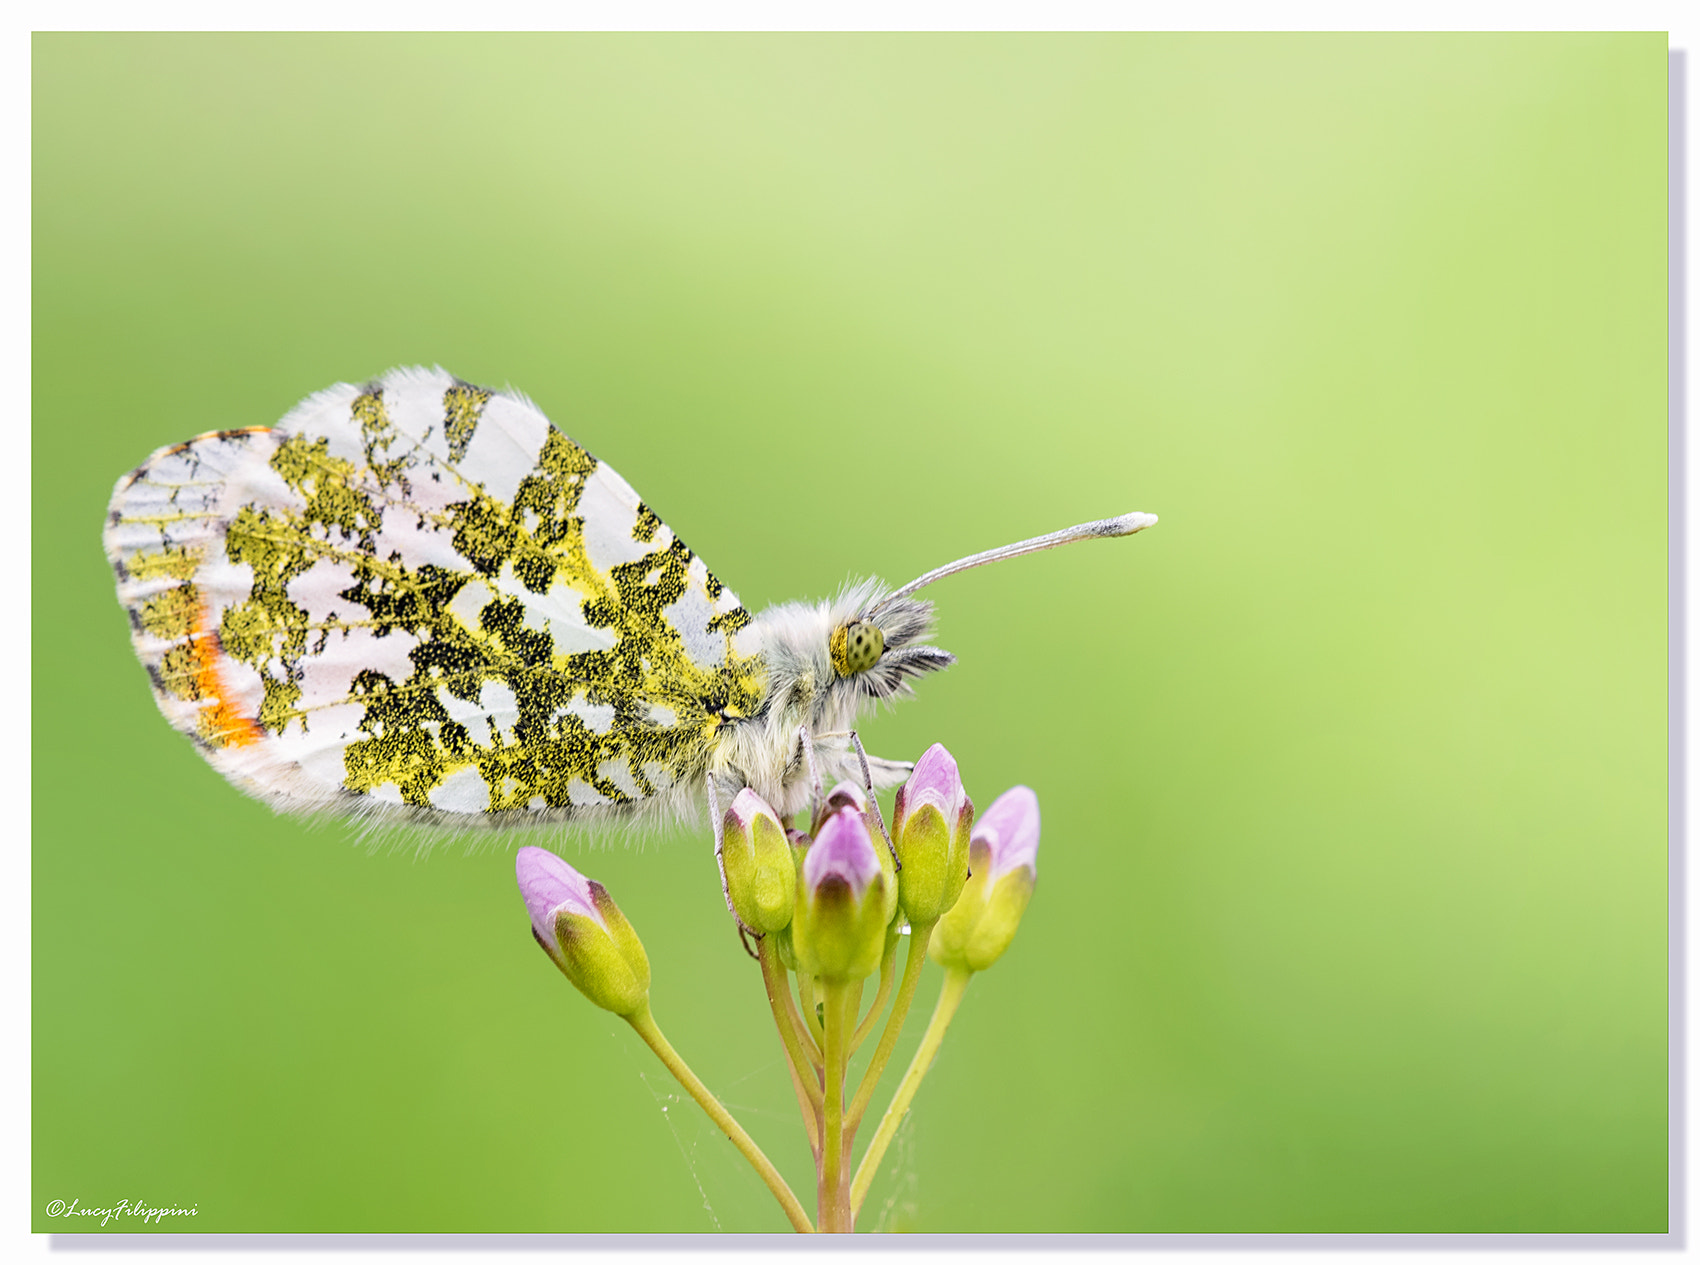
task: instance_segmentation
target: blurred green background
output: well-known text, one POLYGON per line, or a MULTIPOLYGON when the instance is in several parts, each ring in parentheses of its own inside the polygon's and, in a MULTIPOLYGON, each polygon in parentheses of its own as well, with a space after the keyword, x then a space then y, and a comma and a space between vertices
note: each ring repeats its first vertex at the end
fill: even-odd
MULTIPOLYGON (((861 1224, 924 1231, 1662 1231, 1666 1225, 1666 40, 1660 34, 1544 37, 36 36, 33 71, 34 508, 33 1222, 52 1198, 195 1205, 197 1231, 780 1231, 778 1207, 620 1022, 585 1004, 536 949, 512 877, 512 842, 403 851, 273 815, 226 786, 155 713, 98 539, 112 481, 159 446, 209 429, 271 423, 312 390, 418 361, 531 394, 556 423, 622 472, 749 606, 827 594, 852 573, 900 581, 964 552, 1130 508, 1160 513, 1157 529, 955 577, 932 592, 958 666, 864 729, 872 751, 901 758, 947 743, 979 804, 1023 780, 1044 804, 1039 890, 1011 954, 975 983, 861 1224)), ((755 968, 737 947, 701 830, 636 843, 552 841, 613 892, 649 946, 657 1019, 802 1190, 813 1177, 755 968)), ((931 967, 894 1069, 907 1062, 940 979, 931 967)))

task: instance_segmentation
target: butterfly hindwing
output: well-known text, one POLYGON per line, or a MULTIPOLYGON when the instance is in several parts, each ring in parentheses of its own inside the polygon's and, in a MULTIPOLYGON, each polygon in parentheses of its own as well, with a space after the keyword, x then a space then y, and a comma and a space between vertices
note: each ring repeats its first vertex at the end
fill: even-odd
POLYGON ((551 425, 528 400, 463 384, 442 371, 398 370, 365 387, 337 386, 308 399, 273 429, 217 433, 160 451, 115 490, 106 544, 161 711, 239 785, 289 808, 389 809, 418 820, 631 810, 701 775, 718 725, 760 706, 763 664, 733 644, 749 615, 616 473, 551 425))

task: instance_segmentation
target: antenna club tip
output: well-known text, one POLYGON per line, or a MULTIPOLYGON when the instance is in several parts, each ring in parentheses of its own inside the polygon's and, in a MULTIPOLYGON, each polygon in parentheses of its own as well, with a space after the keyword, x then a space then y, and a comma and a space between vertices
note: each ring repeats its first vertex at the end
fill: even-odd
POLYGON ((1102 522, 1099 526, 1099 534, 1108 537, 1129 535, 1154 525, 1159 521, 1158 515, 1135 511, 1102 522))

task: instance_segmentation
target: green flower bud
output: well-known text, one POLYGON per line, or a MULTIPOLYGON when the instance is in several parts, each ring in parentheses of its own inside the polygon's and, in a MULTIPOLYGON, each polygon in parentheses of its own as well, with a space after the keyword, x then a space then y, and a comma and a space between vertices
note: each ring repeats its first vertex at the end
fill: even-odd
POLYGON ((972 830, 970 854, 971 874, 956 905, 940 919, 929 944, 929 955, 943 967, 979 972, 993 964, 1009 946, 1031 896, 1036 880, 1036 859, 1040 822, 1036 795, 1028 787, 1018 786, 998 797, 972 830))
POLYGON ((791 927, 794 952, 800 969, 816 976, 848 980, 863 979, 879 968, 890 917, 887 897, 891 887, 878 855, 885 847, 874 843, 863 814, 847 808, 827 816, 816 834, 801 867, 795 914, 791 927))
POLYGON ((902 867, 898 874, 900 902, 912 926, 927 926, 956 904, 968 877, 970 834, 975 812, 960 779, 956 762, 942 745, 933 744, 916 763, 910 778, 897 792, 892 840, 902 867))
POLYGON ((623 1017, 634 1013, 646 1003, 651 974, 645 951, 634 930, 602 886, 585 878, 553 853, 538 847, 521 847, 516 860, 516 876, 531 917, 534 937, 565 975, 592 1003, 623 1017))
POLYGON ((747 787, 738 793, 724 817, 722 855, 730 897, 738 917, 750 929, 765 934, 779 931, 790 923, 795 905, 796 887, 796 863, 785 831, 776 814, 754 790, 747 787))

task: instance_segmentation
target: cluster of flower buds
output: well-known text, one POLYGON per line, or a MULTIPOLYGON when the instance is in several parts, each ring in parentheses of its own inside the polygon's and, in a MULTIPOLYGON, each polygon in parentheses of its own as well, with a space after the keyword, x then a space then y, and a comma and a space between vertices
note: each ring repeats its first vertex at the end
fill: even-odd
MULTIPOLYGON (((910 779, 897 791, 892 841, 900 871, 879 832, 878 820, 862 788, 843 782, 830 792, 812 837, 786 829, 773 809, 750 787, 740 791, 723 817, 723 857, 728 890, 737 918, 760 935, 790 931, 788 949, 804 971, 823 977, 860 979, 877 971, 898 908, 913 926, 936 925, 929 953, 941 965, 978 972, 988 968, 1008 948, 1034 888, 1040 824, 1037 796, 1023 785, 1005 792, 978 821, 953 757, 936 743, 917 761, 910 779)), ((648 993, 649 966, 639 938, 604 889, 543 848, 525 847, 518 853, 517 874, 537 939, 563 972, 597 1004, 618 1014, 631 1013, 648 993)))
MULTIPOLYGON (((725 892, 740 925, 766 940, 761 961, 806 1112, 813 1111, 817 1164, 823 1163, 823 1143, 835 1158, 822 1171, 822 1228, 849 1228, 866 1188, 861 1174, 851 1183, 843 1166, 868 1091, 860 1093, 845 1119, 843 1078, 854 1043, 843 1036, 855 1022, 861 980, 881 973, 877 1012, 891 982, 895 945, 906 920, 915 935, 891 1019, 864 1079, 871 1088, 889 1055, 925 956, 947 969, 947 983, 934 1021, 862 1165, 877 1164, 927 1067, 970 975, 990 967, 1008 948, 1035 887, 1039 822, 1037 796, 1023 785, 1003 793, 978 820, 952 755, 937 743, 922 755, 896 797, 893 828, 888 837, 876 806, 858 785, 842 782, 828 794, 807 834, 791 829, 752 788, 740 790, 719 823, 725 892), (807 985, 849 1002, 829 1003, 823 1044, 807 985), (795 971, 810 1019, 800 1019, 788 995, 787 971, 795 971)), ((806 1215, 770 1163, 665 1043, 648 1012, 649 962, 637 935, 604 889, 543 848, 525 847, 518 853, 517 876, 538 942, 572 983, 596 1004, 628 1019, 762 1174, 798 1228, 810 1228, 806 1215)))

